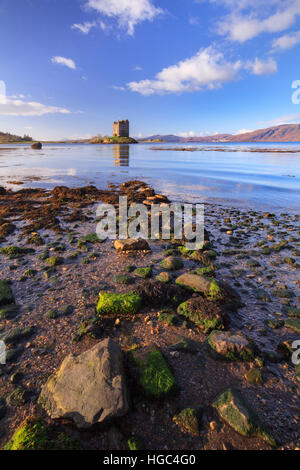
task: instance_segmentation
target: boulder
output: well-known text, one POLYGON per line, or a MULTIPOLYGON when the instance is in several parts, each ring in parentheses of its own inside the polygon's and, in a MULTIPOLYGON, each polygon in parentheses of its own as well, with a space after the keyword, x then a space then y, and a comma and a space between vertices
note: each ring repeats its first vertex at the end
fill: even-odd
POLYGON ((114 244, 115 249, 118 251, 122 252, 139 251, 151 251, 149 245, 147 241, 143 239, 127 239, 125 240, 116 240, 114 244))
POLYGON ((235 430, 235 431, 244 436, 251 437, 260 437, 269 444, 274 447, 277 445, 275 440, 271 434, 265 429, 254 412, 250 408, 245 401, 239 391, 233 389, 229 389, 224 392, 214 401, 212 405, 217 411, 220 417, 235 430))
POLYGON ((178 314, 185 316, 189 320, 194 323, 206 332, 213 330, 220 330, 224 329, 224 324, 225 316, 223 311, 220 307, 218 303, 200 296, 198 297, 193 297, 185 302, 179 305, 177 310, 178 314))
POLYGON ((91 349, 76 357, 72 355, 67 356, 56 373, 52 375, 43 387, 39 398, 39 402, 47 412, 51 418, 69 418, 73 419, 78 428, 90 428, 93 424, 106 422, 111 419, 125 415, 129 409, 122 359, 122 354, 119 345, 109 338, 99 343, 91 349))
POLYGON ((219 358, 227 359, 231 361, 253 361, 255 357, 254 345, 241 333, 233 333, 229 331, 226 332, 212 331, 208 338, 208 343, 212 350, 216 353, 219 358))
POLYGON ((42 144, 39 142, 35 143, 34 142, 31 146, 32 149, 37 150, 41 150, 42 148, 42 144))
POLYGON ((200 410, 193 408, 186 408, 177 413, 173 418, 174 423, 178 426, 181 431, 186 434, 190 434, 191 436, 195 437, 199 436, 199 420, 201 416, 200 410))
POLYGON ((99 300, 97 306, 97 311, 98 315, 119 315, 134 314, 138 312, 141 306, 142 302, 142 297, 135 292, 131 292, 122 294, 106 291, 100 291, 99 296, 99 300))
POLYGON ((173 256, 170 256, 166 258, 160 263, 161 268, 168 270, 173 271, 180 269, 183 267, 183 263, 181 259, 173 256))
POLYGON ((201 293, 206 295, 213 299, 222 299, 223 297, 222 289, 221 288, 216 280, 211 278, 191 273, 184 273, 176 279, 176 284, 187 288, 195 292, 201 293))

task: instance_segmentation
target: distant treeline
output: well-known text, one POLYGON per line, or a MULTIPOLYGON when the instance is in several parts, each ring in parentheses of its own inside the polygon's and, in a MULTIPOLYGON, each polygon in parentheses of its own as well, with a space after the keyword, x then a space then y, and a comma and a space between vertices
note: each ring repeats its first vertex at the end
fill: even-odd
POLYGON ((3 142, 3 143, 10 142, 32 142, 33 138, 25 134, 23 137, 15 135, 9 134, 11 133, 6 133, 0 132, 0 143, 3 142))

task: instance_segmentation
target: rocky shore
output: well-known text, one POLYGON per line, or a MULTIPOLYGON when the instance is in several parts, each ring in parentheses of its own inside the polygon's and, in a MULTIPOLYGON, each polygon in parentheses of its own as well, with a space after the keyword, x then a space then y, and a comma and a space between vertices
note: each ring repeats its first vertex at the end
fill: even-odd
POLYGON ((129 202, 144 203, 146 207, 169 200, 142 182, 133 181, 101 190, 94 187, 76 188, 57 187, 52 190, 26 189, 14 192, 0 188, 0 338, 7 346, 7 365, 0 365, 0 447, 8 449, 169 449, 300 449, 299 389, 300 369, 292 363, 292 342, 300 339, 300 215, 276 214, 211 205, 205 207, 205 241, 202 250, 190 251, 180 241, 100 241, 95 233, 97 221, 96 208, 100 202, 113 204, 118 209, 119 195, 126 195, 129 202))

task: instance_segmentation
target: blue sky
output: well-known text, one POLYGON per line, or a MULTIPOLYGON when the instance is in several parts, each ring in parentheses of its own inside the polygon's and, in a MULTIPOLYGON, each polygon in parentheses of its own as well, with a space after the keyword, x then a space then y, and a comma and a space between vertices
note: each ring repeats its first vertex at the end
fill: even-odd
POLYGON ((299 122, 300 106, 292 103, 292 82, 300 78, 299 62, 300 34, 300 0, 157 0, 0 0, 0 80, 6 85, 6 99, 0 98, 0 130, 21 134, 28 133, 38 139, 83 138, 99 134, 112 134, 112 120, 127 118, 131 121, 131 135, 138 136, 157 134, 200 135, 256 129, 283 123, 299 122))

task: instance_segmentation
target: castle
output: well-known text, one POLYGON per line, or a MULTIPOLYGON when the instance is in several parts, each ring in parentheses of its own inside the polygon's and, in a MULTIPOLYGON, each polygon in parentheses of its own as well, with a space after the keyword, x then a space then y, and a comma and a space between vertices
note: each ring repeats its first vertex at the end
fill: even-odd
POLYGON ((113 123, 113 136, 116 137, 129 137, 129 121, 127 120, 120 120, 118 121, 113 123))

